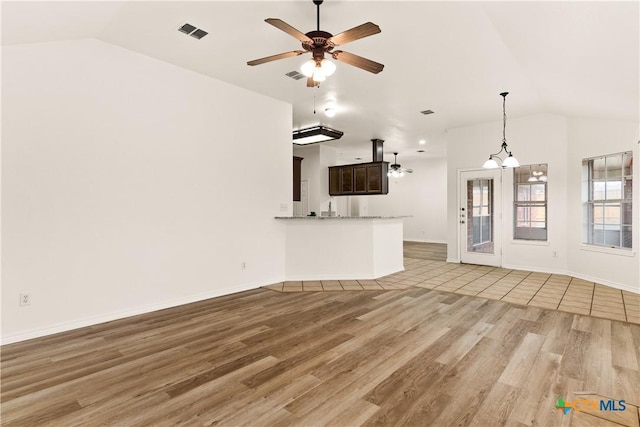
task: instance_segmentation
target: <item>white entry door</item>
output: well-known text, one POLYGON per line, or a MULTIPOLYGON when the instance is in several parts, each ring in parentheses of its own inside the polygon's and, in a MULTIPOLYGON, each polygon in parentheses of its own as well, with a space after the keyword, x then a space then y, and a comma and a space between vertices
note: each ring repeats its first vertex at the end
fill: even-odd
POLYGON ((501 169, 488 170, 468 171, 461 172, 460 179, 460 202, 459 206, 460 246, 460 262, 467 263, 494 266, 501 266, 501 232, 502 228, 501 219, 502 206, 501 185, 501 169))

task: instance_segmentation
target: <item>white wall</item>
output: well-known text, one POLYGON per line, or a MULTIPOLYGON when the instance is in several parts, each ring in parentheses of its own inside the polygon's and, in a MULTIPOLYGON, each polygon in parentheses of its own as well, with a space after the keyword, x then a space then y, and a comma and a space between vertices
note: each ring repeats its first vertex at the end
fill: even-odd
POLYGON ((389 178, 389 191, 388 195, 367 196, 369 209, 368 214, 376 216, 397 215, 410 215, 411 217, 404 219, 403 240, 445 243, 447 239, 447 159, 414 159, 409 161, 401 160, 402 167, 412 169, 414 173, 406 173, 402 178, 389 178))
POLYGON ((56 43, 3 47, 2 58, 2 220, 2 340, 6 343, 281 281, 284 276, 285 231, 273 217, 291 212, 291 105, 92 39, 56 43), (18 307, 21 292, 31 293, 32 305, 18 307), (241 165, 239 169, 231 171, 220 163, 241 165), (289 204, 289 212, 280 212, 280 202, 289 204), (241 261, 246 262, 247 270, 240 270, 241 261))
MULTIPOLYGON (((542 163, 548 163, 548 243, 530 243, 513 240, 513 173, 510 169, 503 172, 502 232, 503 238, 503 257, 502 262, 504 267, 569 274, 620 288, 638 291, 638 235, 635 231, 633 256, 615 255, 600 252, 584 251, 582 243, 582 174, 581 163, 583 158, 634 149, 637 157, 638 123, 610 122, 592 119, 569 119, 556 115, 545 114, 509 119, 507 125, 507 144, 522 165, 542 163)), ((458 175, 460 170, 479 169, 489 154, 499 150, 502 136, 502 122, 482 124, 448 130, 449 155, 447 162, 448 192, 448 261, 459 262, 459 213, 458 175)), ((634 195, 640 194, 637 188, 638 172, 636 167, 634 195)), ((636 219, 635 230, 639 226, 636 219)))
POLYGON ((567 163, 569 191, 567 195, 568 203, 568 216, 575 220, 567 222, 569 269, 579 277, 596 281, 601 277, 614 286, 621 287, 625 285, 640 293, 640 264, 638 252, 640 245, 640 173, 638 162, 640 155, 637 142, 640 141, 638 123, 578 118, 568 119, 569 145, 567 163), (633 183, 633 213, 632 245, 634 250, 625 254, 633 256, 622 256, 626 251, 616 250, 612 251, 605 249, 594 253, 593 248, 582 244, 582 201, 581 197, 582 173, 582 160, 601 155, 620 153, 624 151, 633 151, 634 160, 633 183))

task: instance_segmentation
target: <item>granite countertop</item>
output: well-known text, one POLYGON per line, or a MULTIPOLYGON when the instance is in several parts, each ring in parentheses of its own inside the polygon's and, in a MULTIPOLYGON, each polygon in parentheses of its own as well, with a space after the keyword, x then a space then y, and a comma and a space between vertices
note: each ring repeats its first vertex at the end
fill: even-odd
POLYGON ((370 219, 398 219, 410 217, 408 214, 403 216, 330 216, 332 217, 326 216, 281 216, 275 217, 275 219, 294 220, 347 220, 370 219))

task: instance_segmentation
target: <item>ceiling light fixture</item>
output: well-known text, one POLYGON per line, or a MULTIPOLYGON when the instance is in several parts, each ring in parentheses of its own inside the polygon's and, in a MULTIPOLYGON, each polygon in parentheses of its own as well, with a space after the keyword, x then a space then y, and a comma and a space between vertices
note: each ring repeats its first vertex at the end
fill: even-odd
POLYGON ((490 155, 488 160, 484 163, 483 168, 488 169, 494 169, 499 167, 506 168, 518 167, 520 165, 518 161, 508 149, 506 141, 506 97, 508 92, 499 93, 503 98, 503 138, 500 151, 490 155), (499 155, 504 151, 506 158, 503 160, 499 155))
POLYGON ((336 111, 334 107, 329 107, 325 108, 325 115, 328 117, 333 117, 336 115, 336 111))
POLYGON ((343 132, 320 125, 294 131, 293 132, 293 144, 300 145, 305 145, 329 141, 332 140, 339 139, 343 136, 343 132))
POLYGON ((302 65, 300 69, 303 75, 307 77, 312 77, 314 82, 320 82, 325 81, 327 77, 331 76, 336 70, 336 65, 332 62, 326 59, 321 58, 316 60, 315 58, 306 62, 302 65))

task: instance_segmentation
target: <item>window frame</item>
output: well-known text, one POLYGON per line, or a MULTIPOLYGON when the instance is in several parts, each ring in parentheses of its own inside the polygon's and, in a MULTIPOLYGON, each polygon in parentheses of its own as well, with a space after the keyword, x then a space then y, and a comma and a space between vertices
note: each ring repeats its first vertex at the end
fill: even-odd
POLYGON ((514 168, 513 177, 513 237, 514 241, 535 242, 548 242, 548 224, 549 220, 548 215, 548 179, 544 180, 531 181, 527 180, 523 181, 519 177, 526 175, 530 178, 535 176, 534 172, 541 172, 543 177, 548 177, 548 163, 538 164, 524 165, 514 168), (544 211, 544 221, 532 221, 530 214, 527 221, 521 221, 518 217, 518 212, 519 208, 542 208, 544 211), (531 196, 534 184, 535 186, 543 185, 544 196, 544 200, 531 200, 531 196), (520 200, 519 186, 529 186, 529 196, 528 200, 520 200), (532 227, 531 223, 541 223, 545 223, 543 227, 532 227), (529 226, 518 226, 522 222, 528 222, 529 226))
POLYGON ((583 236, 582 243, 591 247, 630 251, 633 250, 632 224, 633 220, 633 151, 628 151, 616 153, 583 159, 583 236), (594 168, 595 161, 604 161, 604 169, 598 174, 594 168), (619 168, 609 168, 608 163, 613 161, 620 162, 619 168), (613 242, 611 231, 618 233, 617 242, 613 242), (619 192, 619 197, 609 197, 610 192, 615 194, 619 192), (625 168, 625 159, 628 159, 629 166, 625 168), (617 222, 612 222, 611 217, 617 217, 617 222), (597 210, 601 211, 601 215, 597 216, 597 210), (620 185, 608 185, 613 182, 620 185), (618 210, 617 216, 613 213, 618 210), (624 173, 627 168, 629 173, 624 173), (599 231, 600 236, 596 237, 599 231))

